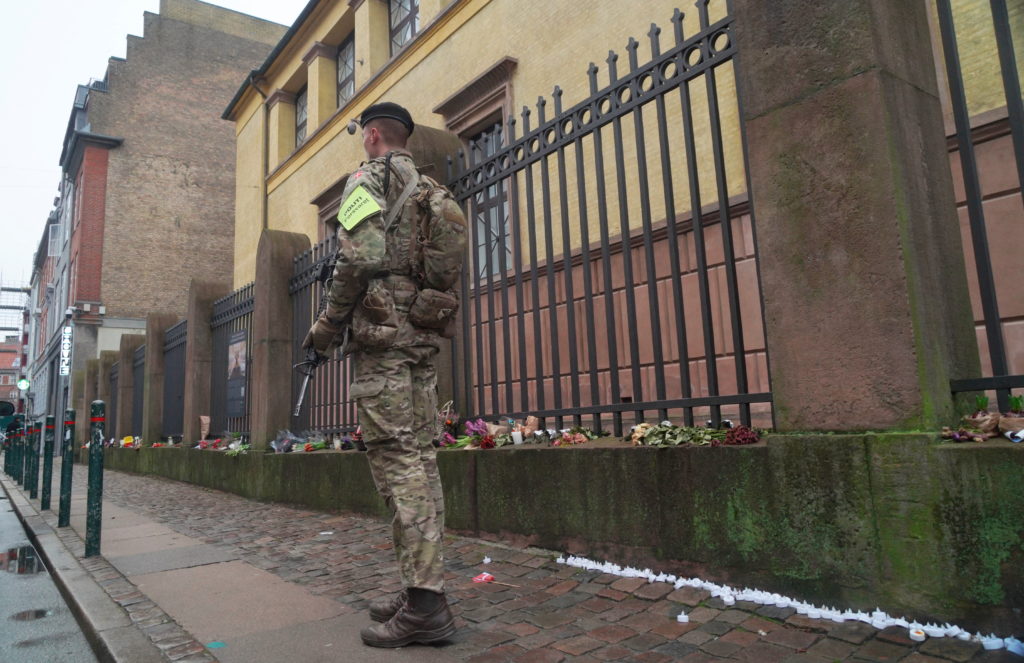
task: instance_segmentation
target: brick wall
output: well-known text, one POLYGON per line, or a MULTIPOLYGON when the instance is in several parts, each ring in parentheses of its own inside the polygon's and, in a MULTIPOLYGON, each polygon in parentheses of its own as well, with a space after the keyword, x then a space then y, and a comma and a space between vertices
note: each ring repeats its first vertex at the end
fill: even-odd
MULTIPOLYGON (((109 151, 102 243, 101 286, 99 299, 106 307, 106 317, 141 317, 152 311, 184 315, 190 278, 215 280, 230 276, 232 265, 234 170, 234 136, 232 124, 220 119, 220 114, 247 73, 265 58, 272 43, 241 38, 183 20, 174 20, 146 13, 144 37, 129 36, 126 60, 112 59, 108 71, 108 92, 91 92, 88 111, 93 132, 124 139, 122 145, 109 151)), ((266 22, 232 13, 234 21, 249 21, 265 28, 266 22)), ((283 33, 283 25, 270 32, 283 33)))
POLYGON ((82 163, 79 169, 79 205, 73 222, 75 226, 71 243, 71 263, 75 271, 73 280, 74 288, 68 297, 72 302, 87 301, 99 301, 101 293, 100 282, 103 253, 103 241, 108 162, 108 151, 104 147, 88 146, 83 149, 82 163))

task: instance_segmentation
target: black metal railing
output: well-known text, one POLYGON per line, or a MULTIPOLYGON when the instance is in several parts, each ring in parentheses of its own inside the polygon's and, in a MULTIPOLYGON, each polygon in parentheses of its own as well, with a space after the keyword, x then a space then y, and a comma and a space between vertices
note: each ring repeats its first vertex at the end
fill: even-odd
POLYGON ((250 283, 214 302, 211 322, 212 342, 210 432, 216 435, 227 432, 240 433, 244 436, 249 435, 250 393, 252 336, 250 332, 254 302, 254 284, 250 283))
MULTIPOLYGON (((982 47, 974 40, 973 48, 989 49, 973 53, 972 57, 998 63, 1005 99, 1005 108, 996 110, 996 119, 982 126, 972 126, 973 117, 966 92, 953 10, 950 0, 936 0, 949 98, 956 131, 955 145, 962 175, 963 195, 962 206, 966 208, 970 241, 965 248, 969 263, 975 263, 976 279, 970 279, 973 299, 980 312, 980 325, 985 332, 978 336, 984 377, 951 380, 952 392, 994 391, 1001 411, 1007 411, 1012 389, 1024 386, 1024 371, 1024 365, 1010 365, 1004 331, 1008 326, 1018 327, 1024 323, 1024 308, 1015 293, 1018 288, 1020 259, 1015 251, 999 251, 993 260, 992 246, 1016 246, 1024 237, 1024 212, 1019 204, 1024 191, 1024 110, 1010 19, 1005 0, 989 0, 994 42, 986 41, 982 47), (975 147, 981 142, 1005 141, 1008 135, 1012 156, 997 167, 1002 170, 1015 167, 1016 178, 982 170, 975 147), (996 191, 991 188, 994 179, 1003 180, 996 191)), ((990 144, 985 149, 991 154, 990 144)))
POLYGON ((188 320, 183 320, 165 330, 163 342, 164 364, 163 414, 161 429, 161 437, 180 437, 183 432, 185 369, 185 359, 188 329, 188 320))
POLYGON ((105 434, 108 439, 113 438, 117 438, 118 431, 117 426, 117 416, 119 396, 119 392, 118 388, 119 380, 120 362, 115 362, 110 368, 107 378, 110 392, 110 400, 106 415, 106 421, 105 434))
POLYGON ((725 2, 696 2, 696 16, 686 20, 678 9, 673 18, 674 45, 663 51, 657 25, 648 34, 651 61, 639 64, 637 40, 628 40, 626 73, 619 74, 619 57, 612 51, 607 60, 607 83, 599 89, 597 65, 588 68, 590 98, 564 110, 561 88, 553 89, 553 115, 544 97, 500 128, 475 137, 453 165, 449 185, 466 209, 471 228, 470 268, 463 271, 462 327, 454 379, 459 413, 491 419, 536 414, 563 428, 566 418, 600 429, 609 417, 616 435, 623 432, 623 413, 633 413, 633 421, 670 418, 688 424, 727 417, 746 423, 771 425, 770 394, 752 214, 746 202, 746 170, 733 73, 733 19, 726 14, 725 2), (684 33, 695 22, 696 33, 684 33))
MULTIPOLYGON (((354 401, 349 400, 348 390, 352 377, 352 364, 349 358, 343 359, 336 355, 317 369, 307 390, 299 416, 292 419, 292 428, 297 431, 318 430, 327 433, 346 433, 354 430, 357 425, 354 401)), ((293 306, 294 329, 293 364, 302 361, 305 352, 300 345, 306 333, 315 319, 323 291, 323 286, 318 280, 323 265, 333 260, 337 247, 336 236, 329 236, 295 258, 293 276, 290 280, 289 285, 293 306)), ((296 402, 301 381, 297 373, 293 373, 292 384, 292 403, 296 402)))
POLYGON ((131 411, 132 415, 130 435, 141 436, 143 432, 144 400, 145 372, 146 346, 142 345, 134 350, 133 355, 132 368, 133 374, 131 411))

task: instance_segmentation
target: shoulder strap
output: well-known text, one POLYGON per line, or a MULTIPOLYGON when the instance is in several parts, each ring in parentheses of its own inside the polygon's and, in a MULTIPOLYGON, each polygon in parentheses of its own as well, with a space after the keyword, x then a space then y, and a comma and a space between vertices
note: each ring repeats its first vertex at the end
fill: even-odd
POLYGON ((397 219, 407 201, 415 191, 419 182, 419 177, 418 173, 414 173, 414 177, 410 177, 403 190, 394 204, 388 212, 385 223, 385 231, 390 232, 393 224, 397 219))

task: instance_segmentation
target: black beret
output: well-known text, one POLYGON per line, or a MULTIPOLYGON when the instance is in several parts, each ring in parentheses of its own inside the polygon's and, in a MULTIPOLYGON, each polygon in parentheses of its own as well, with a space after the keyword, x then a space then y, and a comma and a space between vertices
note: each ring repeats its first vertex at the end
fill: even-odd
POLYGON ((413 132, 415 125, 409 112, 403 107, 397 104, 390 102, 385 102, 372 105, 365 109, 360 118, 360 126, 363 127, 369 122, 375 119, 386 118, 397 120, 407 128, 410 134, 413 132))

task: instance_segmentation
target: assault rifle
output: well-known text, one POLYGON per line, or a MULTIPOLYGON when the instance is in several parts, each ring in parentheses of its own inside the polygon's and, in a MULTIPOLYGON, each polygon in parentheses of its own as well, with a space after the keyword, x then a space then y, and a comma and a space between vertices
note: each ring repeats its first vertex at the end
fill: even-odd
MULTIPOLYGON (((304 360, 294 365, 294 369, 304 375, 292 417, 298 417, 311 377, 319 366, 328 361, 328 357, 317 352, 313 347, 306 349, 304 360)), ((330 283, 335 265, 335 260, 325 260, 321 266, 317 279, 323 284, 323 291, 314 321, 326 310, 330 291, 330 283)), ((346 325, 341 348, 343 354, 348 342, 349 329, 346 325)))

